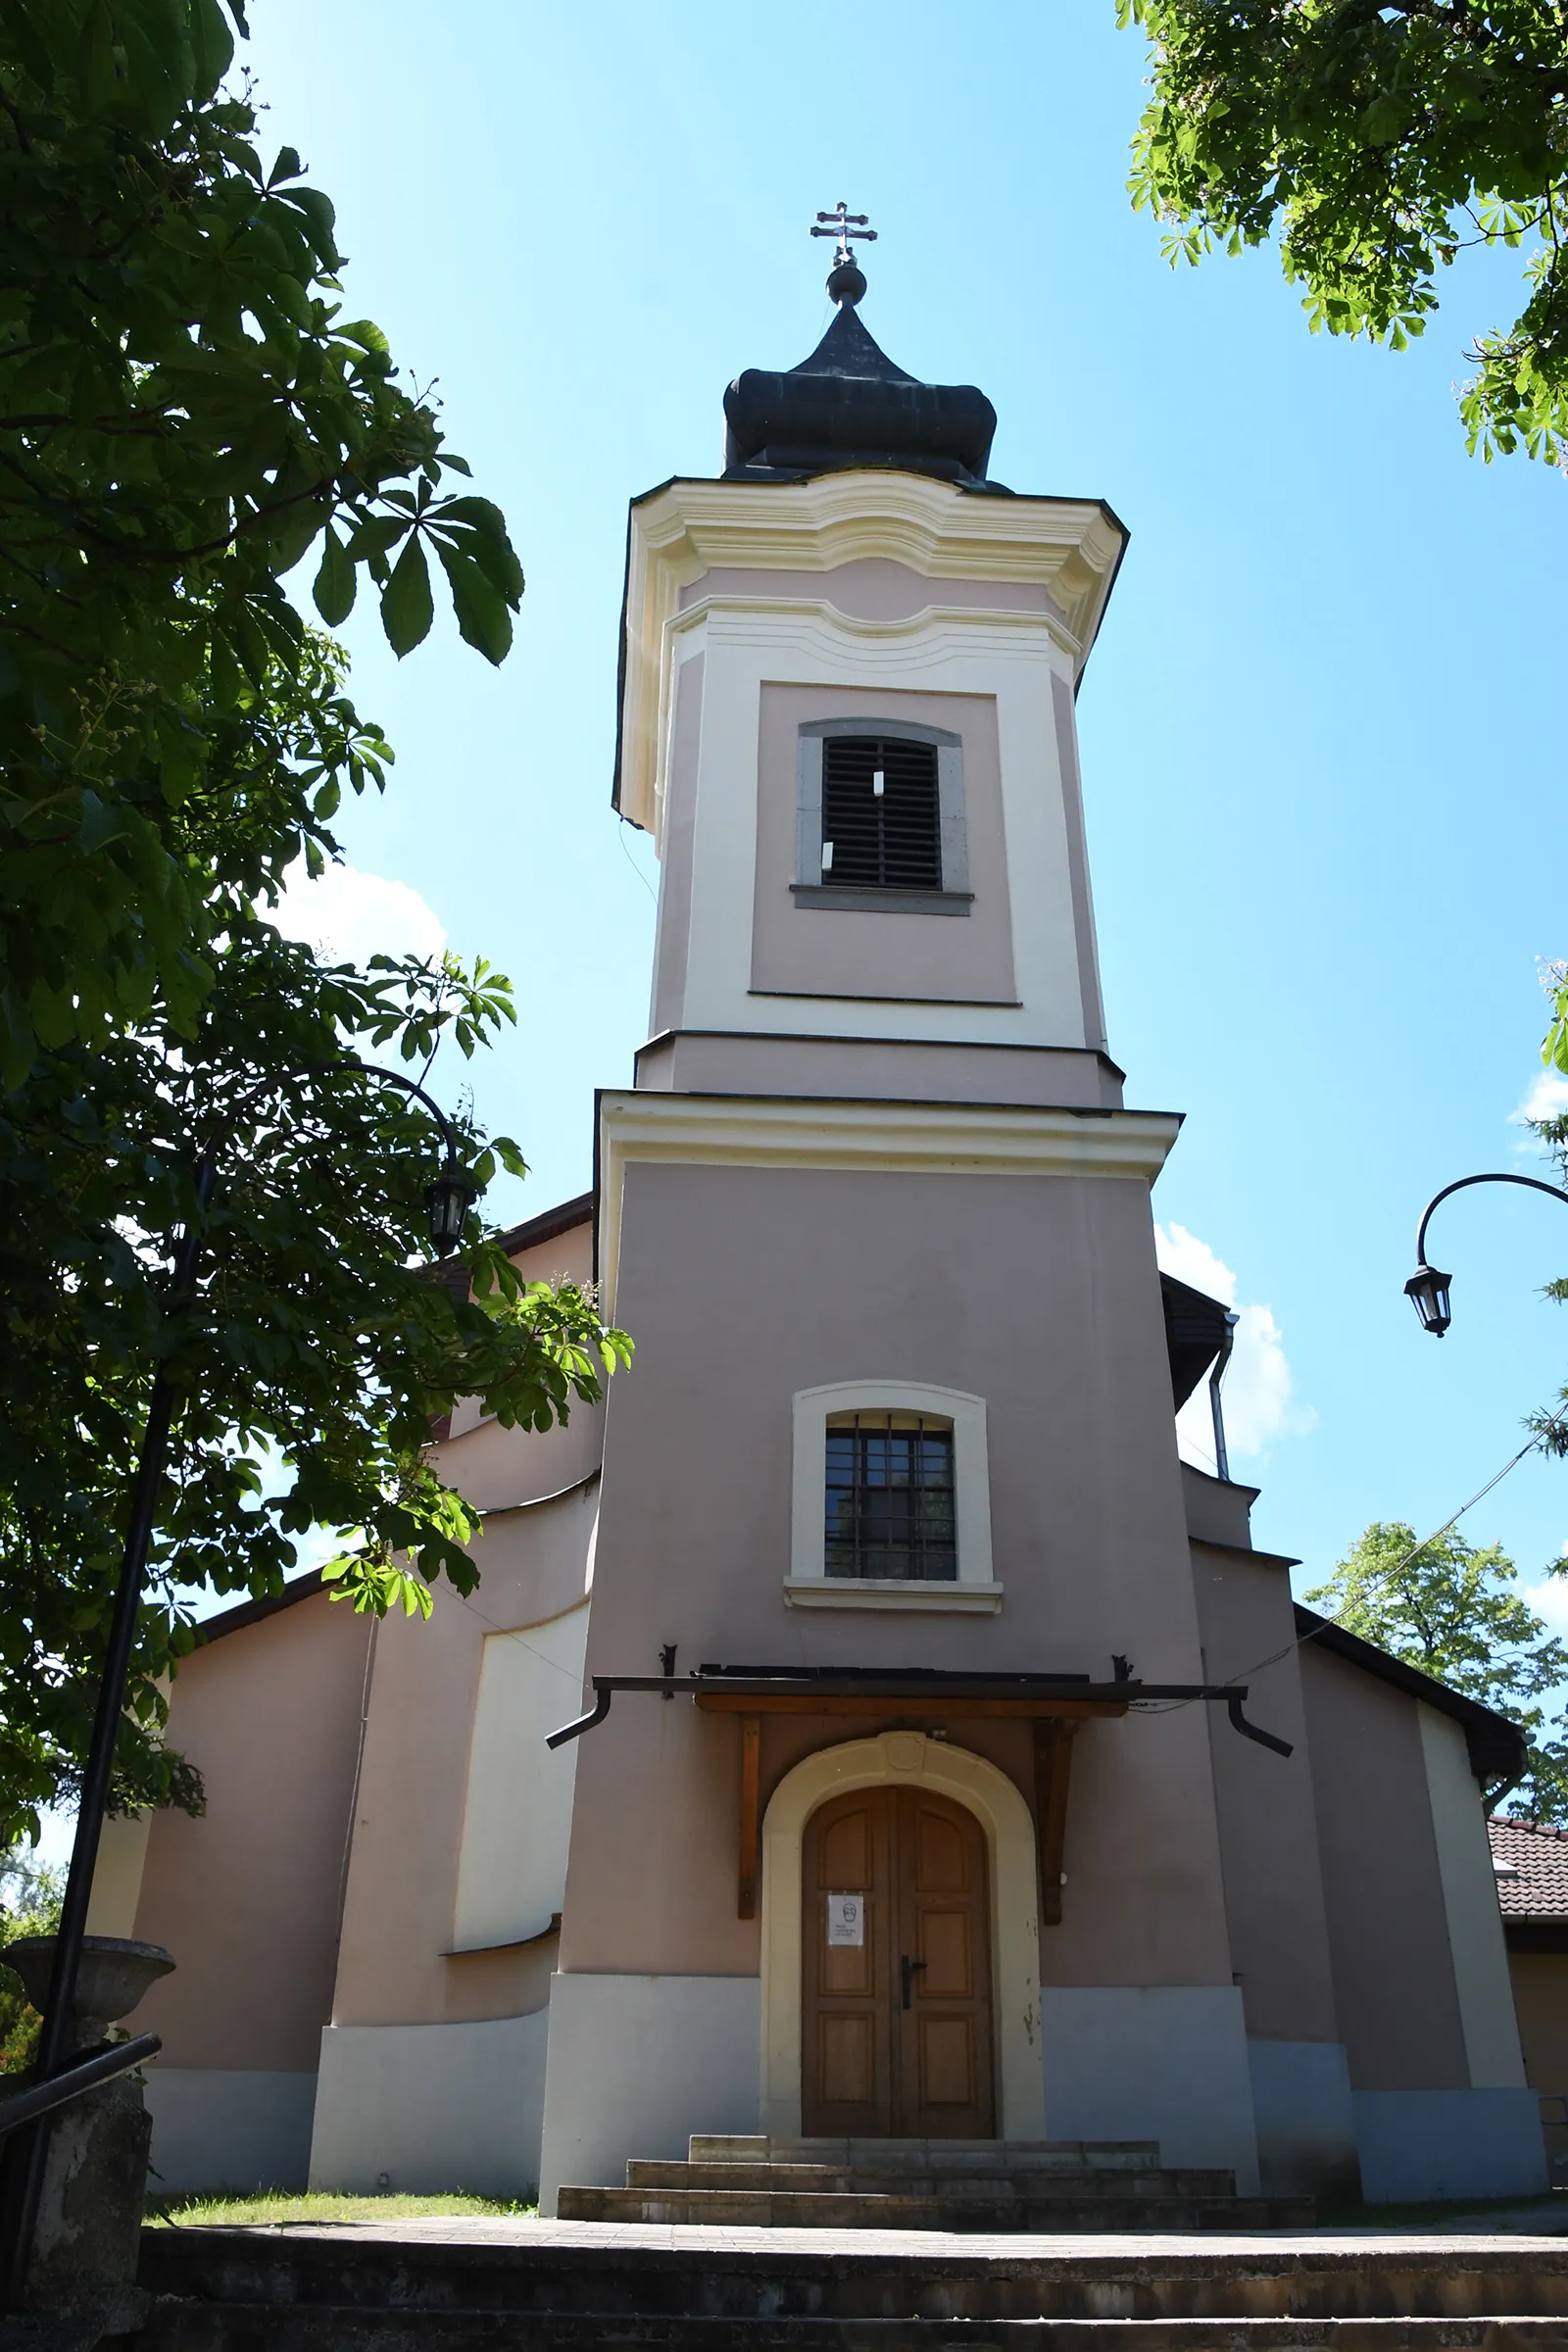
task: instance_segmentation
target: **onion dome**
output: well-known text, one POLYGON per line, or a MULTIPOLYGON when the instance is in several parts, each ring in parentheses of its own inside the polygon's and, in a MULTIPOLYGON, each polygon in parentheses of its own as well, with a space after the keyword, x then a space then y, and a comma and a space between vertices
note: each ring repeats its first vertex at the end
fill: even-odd
POLYGON ((866 291, 866 279, 853 258, 841 258, 825 282, 838 312, 811 357, 786 372, 748 368, 725 393, 725 479, 788 480, 838 468, 878 467, 931 474, 970 489, 1002 490, 985 478, 997 418, 991 402, 973 385, 945 386, 922 383, 889 361, 861 321, 857 307, 866 291))

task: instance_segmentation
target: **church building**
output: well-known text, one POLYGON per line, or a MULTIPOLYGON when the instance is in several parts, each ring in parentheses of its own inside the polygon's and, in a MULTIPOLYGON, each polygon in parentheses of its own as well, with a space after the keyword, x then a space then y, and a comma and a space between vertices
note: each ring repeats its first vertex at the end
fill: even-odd
POLYGON ((919 383, 886 359, 858 315, 867 281, 841 242, 827 334, 799 368, 743 372, 726 392, 723 472, 666 481, 630 505, 614 808, 654 837, 662 866, 650 1030, 630 1083, 597 1096, 593 1192, 514 1229, 506 1246, 525 1276, 590 1278, 637 1349, 604 1404, 545 1436, 505 1431, 461 1408, 433 1442, 441 1473, 484 1511, 472 1598, 439 1588, 430 1623, 359 1618, 312 1578, 214 1618, 174 1686, 170 1739, 205 1775, 207 1812, 112 1825, 90 1925, 169 1945, 178 1965, 137 2013, 166 2042, 149 2082, 157 2185, 468 2189, 607 2214, 630 2159, 677 2160, 700 2139, 1155 2143, 1164 2166, 1225 2169, 1243 2198, 1525 2195, 1546 2180, 1536 2095, 1526 2084, 1483 1801, 1523 1770, 1513 1726, 1292 1604, 1288 1561, 1252 1547, 1250 1488, 1180 1462, 1173 1415, 1228 1351, 1227 1310, 1157 1271, 1152 1196, 1181 1118, 1126 1102, 1103 1028, 1074 708, 1127 540, 1100 500, 1009 492, 987 474, 996 415, 979 389, 919 383))

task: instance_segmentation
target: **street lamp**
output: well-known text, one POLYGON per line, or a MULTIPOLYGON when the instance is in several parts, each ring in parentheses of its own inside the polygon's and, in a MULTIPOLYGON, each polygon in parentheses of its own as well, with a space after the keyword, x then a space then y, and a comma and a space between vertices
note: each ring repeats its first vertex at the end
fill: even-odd
MULTIPOLYGON (((76 1828, 39 2035, 35 2071, 40 2083, 59 2069, 67 2055, 88 1908, 111 1789, 113 1766, 133 1649, 143 1580, 167 1460, 174 1392, 162 1367, 153 1381, 89 1749, 82 1777, 76 1828)), ((351 1070, 419 1101, 438 1128, 445 1158, 424 1196, 433 1254, 444 1260, 459 1245, 466 1214, 482 1189, 461 1159, 458 1133, 431 1095, 405 1075, 346 1056, 333 1063, 305 1065, 293 1075, 351 1070)), ((27 2130, 8 2168, 4 2272, 0 2278, 0 2308, 16 2310, 24 2297, 52 2118, 45 2116, 27 2130)), ((206 1218, 217 1169, 218 1144, 203 1147, 195 1169, 195 1209, 175 1244, 170 1286, 171 1299, 187 1298, 196 1289, 206 1218)))
POLYGON ((1404 1286, 1406 1294, 1412 1300, 1424 1331, 1438 1337, 1444 1336, 1451 1321, 1449 1295, 1450 1276, 1436 1270, 1422 1262, 1404 1286))
POLYGON ((449 1147, 445 1163, 426 1189, 425 1203, 434 1255, 444 1259, 458 1248, 467 1211, 479 1195, 480 1187, 449 1147))
POLYGON ((1568 1203, 1568 1192, 1540 1180, 1508 1172, 1475 1174, 1446 1186, 1429 1201, 1420 1219, 1416 1245, 1417 1268, 1404 1286, 1424 1331, 1441 1338, 1452 1322, 1449 1294, 1451 1277, 1429 1265, 1426 1253, 1427 1227, 1435 1208, 1450 1195, 1476 1185, 1497 1182, 1534 1189, 1568 1203))

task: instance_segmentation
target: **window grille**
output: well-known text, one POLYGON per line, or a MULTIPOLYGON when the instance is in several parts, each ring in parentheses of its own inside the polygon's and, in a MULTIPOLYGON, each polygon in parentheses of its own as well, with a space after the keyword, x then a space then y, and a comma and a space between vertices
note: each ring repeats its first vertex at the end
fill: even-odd
POLYGON ((956 1581, 957 1573, 955 1505, 954 1440, 952 1426, 908 1413, 858 1413, 831 1417, 826 1430, 825 1568, 826 1577, 910 1581, 956 1581))
POLYGON ((822 797, 823 832, 822 882, 845 888, 929 892, 943 889, 937 746, 908 738, 830 737, 824 743, 822 797))

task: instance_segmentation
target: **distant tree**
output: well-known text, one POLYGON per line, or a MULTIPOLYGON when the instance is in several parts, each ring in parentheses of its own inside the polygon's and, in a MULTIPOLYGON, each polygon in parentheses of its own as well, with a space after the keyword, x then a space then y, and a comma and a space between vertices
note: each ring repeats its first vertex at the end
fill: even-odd
POLYGON ((1502 1800, 1509 1812, 1552 1822, 1568 1821, 1568 1740, 1561 1716, 1550 1718, 1541 1701, 1568 1678, 1568 1648, 1512 1590, 1518 1572, 1497 1544, 1479 1549, 1451 1531, 1417 1549, 1418 1537, 1407 1524, 1379 1522, 1368 1527, 1326 1583, 1306 1593, 1307 1604, 1370 1642, 1518 1723, 1530 1741, 1527 1779, 1502 1800))
POLYGON ((21 1937, 52 1934, 58 1926, 65 1887, 65 1871, 36 1863, 26 1847, 17 1846, 0 1859, 0 2075, 18 2073, 31 2064, 41 2020, 28 2001, 20 1977, 4 1963, 4 1950, 21 1937))
POLYGON ((1520 449, 1559 466, 1568 452, 1568 13, 1554 0, 1117 0, 1119 23, 1141 26, 1150 41, 1151 94, 1134 142, 1133 199, 1167 226, 1166 254, 1195 263, 1218 246, 1234 254, 1277 236, 1286 279, 1302 286, 1309 326, 1404 348, 1438 307, 1437 275, 1466 245, 1524 248, 1525 304, 1512 323, 1476 336, 1459 404, 1470 447, 1488 457, 1520 449))
MULTIPOLYGON (((1553 1019, 1542 1051, 1544 1063, 1568 1075, 1568 968, 1560 963, 1549 968, 1544 978, 1553 1002, 1553 1019)), ((1533 1414, 1530 1424, 1535 1430, 1544 1452, 1560 1457, 1568 1454, 1568 1386, 1560 1390, 1553 1409, 1533 1414)), ((1556 1181, 1568 1189, 1568 1112, 1530 1122, 1532 1131, 1556 1164, 1556 1181)), ((1568 1303, 1568 1279, 1560 1278, 1544 1286, 1544 1295, 1561 1303, 1568 1303)), ((1553 1573, 1568 1574, 1568 1558, 1553 1563, 1553 1573)))

